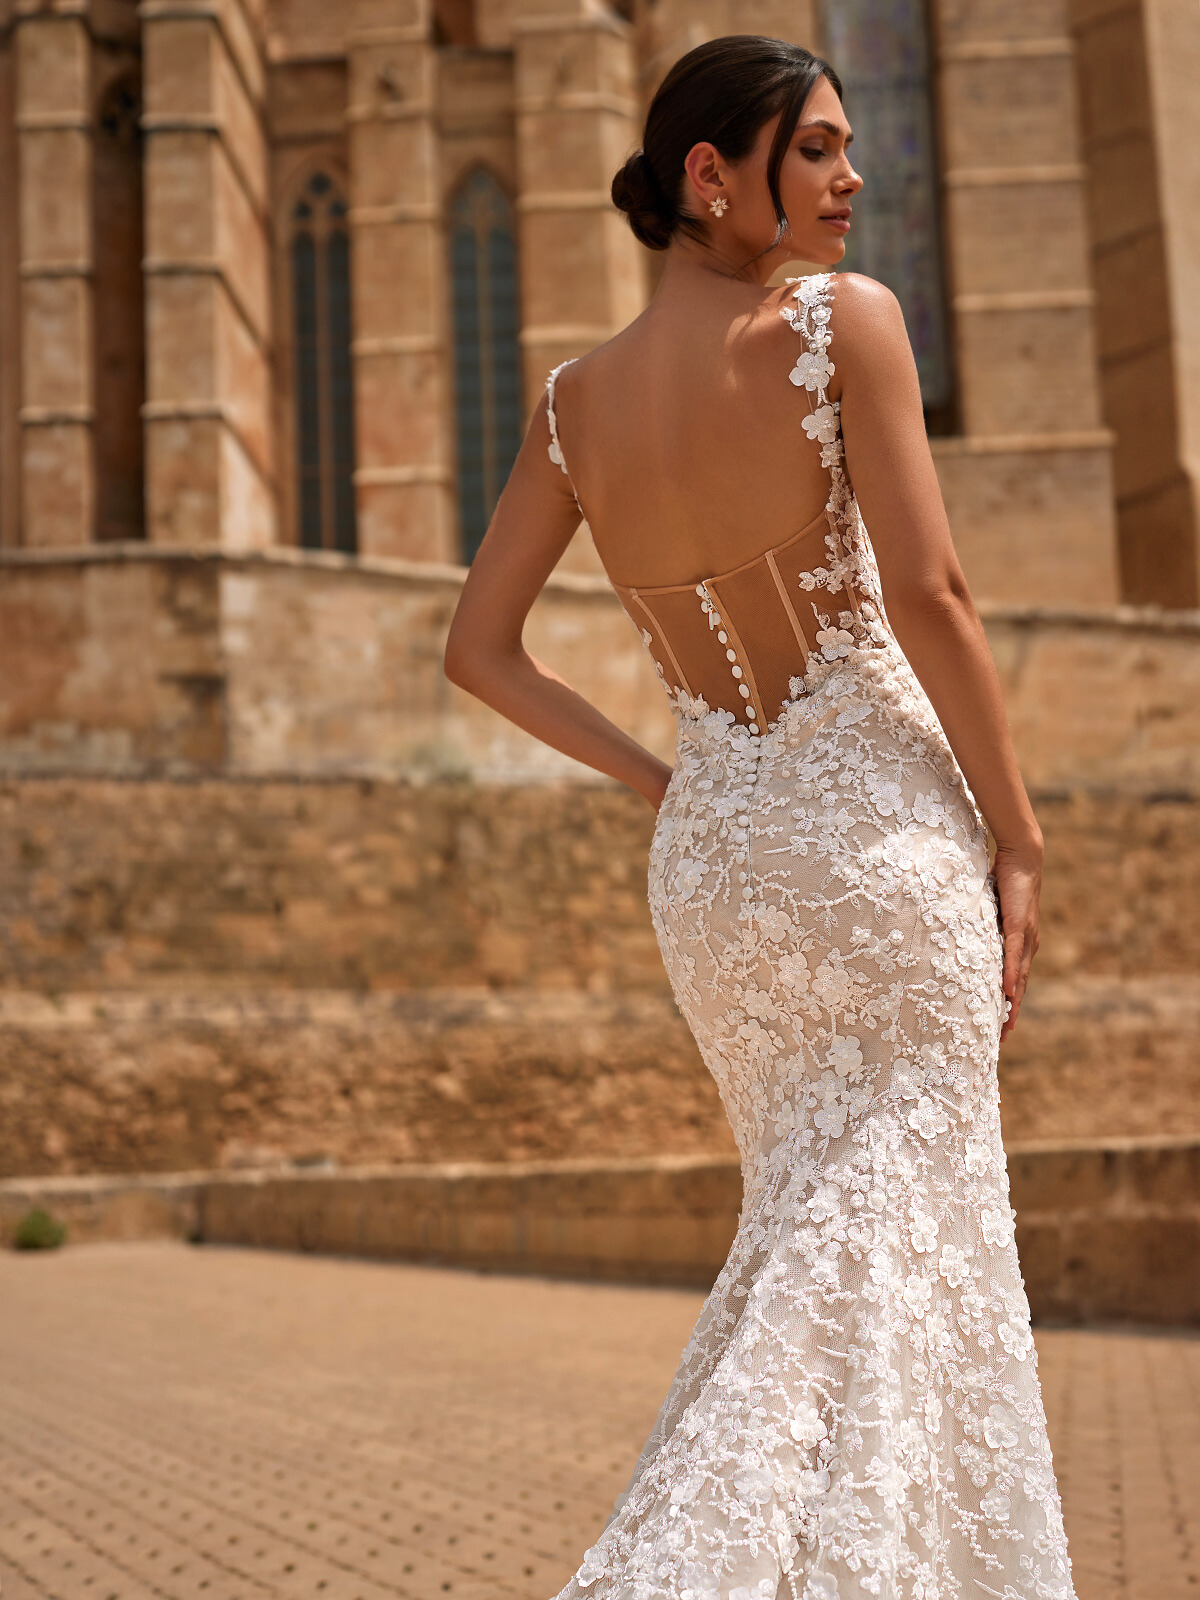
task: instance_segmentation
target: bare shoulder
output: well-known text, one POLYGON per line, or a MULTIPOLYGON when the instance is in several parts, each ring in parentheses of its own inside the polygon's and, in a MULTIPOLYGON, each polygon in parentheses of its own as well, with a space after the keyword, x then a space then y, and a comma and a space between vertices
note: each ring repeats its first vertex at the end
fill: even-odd
POLYGON ((556 380, 556 404, 563 398, 568 409, 572 408, 580 391, 588 392, 595 380, 599 379, 602 387, 605 375, 612 369, 621 370, 631 355, 636 359, 636 341, 631 335, 632 323, 591 348, 572 358, 563 366, 556 380))
POLYGON ((912 352, 901 305, 895 294, 884 284, 864 274, 852 272, 835 274, 830 312, 831 355, 841 369, 843 381, 853 376, 863 377, 894 370, 896 363, 907 365, 912 362, 912 352))
POLYGON ((887 346, 901 342, 907 346, 909 340, 900 303, 887 285, 861 272, 838 272, 834 278, 834 293, 830 300, 829 331, 845 350, 873 349, 881 341, 887 346))
POLYGON ((862 324, 875 333, 898 321, 903 328, 903 314, 897 297, 885 284, 864 274, 848 272, 832 274, 831 325, 842 324, 847 333, 852 333, 862 324))

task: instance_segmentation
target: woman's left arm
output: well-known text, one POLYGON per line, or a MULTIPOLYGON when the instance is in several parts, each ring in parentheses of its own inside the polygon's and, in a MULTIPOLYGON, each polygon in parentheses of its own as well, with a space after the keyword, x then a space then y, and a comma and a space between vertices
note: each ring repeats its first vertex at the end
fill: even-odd
POLYGON ((566 548, 580 520, 578 508, 562 471, 548 459, 550 436, 543 393, 481 545, 469 571, 449 631, 444 662, 447 678, 541 741, 636 790, 658 809, 672 769, 615 725, 523 646, 523 629, 531 607, 566 548))
POLYGON ((1022 781, 1007 722, 1000 680, 957 557, 925 428, 917 369, 898 300, 884 285, 855 273, 838 281, 833 310, 831 351, 842 380, 841 415, 847 469, 879 563, 885 605, 896 638, 927 694, 997 845, 993 866, 1000 900, 1004 946, 1003 990, 1013 1004, 1000 1036, 1007 1039, 1016 1023, 1038 941, 1038 910, 1044 850, 1041 832, 1022 781))

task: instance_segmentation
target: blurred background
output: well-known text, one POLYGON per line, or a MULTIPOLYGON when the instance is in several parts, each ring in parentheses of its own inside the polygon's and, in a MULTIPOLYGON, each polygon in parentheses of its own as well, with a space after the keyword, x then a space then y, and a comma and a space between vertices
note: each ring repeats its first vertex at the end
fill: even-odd
MULTIPOLYGON (((1186 0, 300 0, 0 0, 0 1219, 10 1235, 41 1209, 80 1239, 185 1237, 703 1287, 722 1259, 739 1202, 736 1160, 718 1099, 668 994, 644 900, 649 808, 508 726, 444 681, 440 656, 454 602, 551 366, 608 338, 645 305, 661 262, 637 244, 607 194, 658 82, 683 51, 722 32, 770 32, 828 53, 843 78, 863 190, 843 267, 877 276, 900 296, 918 361, 932 449, 959 551, 1001 671, 1019 755, 1048 843, 1043 942, 1021 1024, 1001 1059, 1003 1110, 1026 1285, 1041 1321, 1200 1324, 1200 167, 1200 28, 1186 0)), ((583 525, 534 610, 530 646, 632 733, 669 758, 672 725, 652 668, 609 588, 583 525)))

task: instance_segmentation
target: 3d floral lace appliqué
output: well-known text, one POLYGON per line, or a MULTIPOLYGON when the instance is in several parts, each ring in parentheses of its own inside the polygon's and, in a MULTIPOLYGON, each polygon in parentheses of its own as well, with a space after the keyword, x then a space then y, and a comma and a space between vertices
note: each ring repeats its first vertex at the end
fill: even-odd
POLYGON ((547 401, 547 419, 551 438, 548 448, 548 454, 551 462, 559 467, 568 480, 568 484, 582 516, 582 510, 563 455, 557 429, 557 417, 555 407, 555 385, 560 372, 578 358, 571 357, 565 360, 553 368, 546 379, 547 401))

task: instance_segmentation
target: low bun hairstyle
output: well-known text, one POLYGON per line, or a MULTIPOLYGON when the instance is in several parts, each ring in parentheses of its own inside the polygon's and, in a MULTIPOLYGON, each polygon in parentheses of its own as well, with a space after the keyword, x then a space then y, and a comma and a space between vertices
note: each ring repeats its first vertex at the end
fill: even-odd
POLYGON ((656 91, 647 113, 642 143, 617 172, 610 187, 613 203, 625 214, 637 239, 651 249, 665 250, 678 230, 702 242, 708 237, 704 220, 685 213, 679 206, 686 154, 700 141, 711 142, 725 160, 736 163, 748 156, 762 127, 778 114, 780 119, 768 156, 767 180, 778 228, 769 250, 783 239, 787 224, 779 192, 779 170, 804 104, 822 74, 842 98, 842 83, 830 64, 801 46, 767 36, 736 34, 711 39, 677 59, 656 91))
POLYGON ((631 228, 638 240, 652 249, 661 250, 667 248, 677 220, 676 210, 659 186, 644 148, 638 148, 612 178, 611 196, 616 207, 626 214, 631 228))

